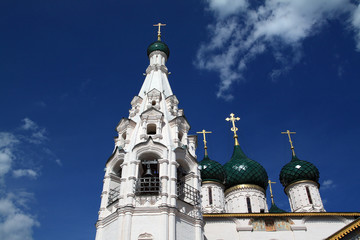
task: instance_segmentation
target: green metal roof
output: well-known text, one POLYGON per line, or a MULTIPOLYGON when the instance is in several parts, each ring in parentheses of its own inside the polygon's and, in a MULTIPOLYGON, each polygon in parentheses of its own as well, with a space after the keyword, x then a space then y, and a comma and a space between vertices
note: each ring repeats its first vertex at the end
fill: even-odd
POLYGON ((149 47, 147 49, 147 54, 148 56, 154 51, 158 51, 156 50, 164 52, 167 56, 168 59, 169 57, 170 51, 168 46, 163 42, 158 40, 159 41, 156 41, 149 45, 149 47))
POLYGON ((286 187, 291 184, 298 181, 305 180, 310 180, 318 183, 319 179, 319 171, 312 163, 302 160, 298 159, 296 155, 294 156, 293 156, 291 161, 282 168, 280 174, 280 181, 284 187, 286 187))
POLYGON ((260 164, 255 161, 250 159, 245 155, 240 146, 234 146, 233 154, 229 162, 227 162, 224 166, 225 171, 226 175, 226 187, 229 188, 236 185, 243 184, 254 184, 261 187, 266 190, 268 183, 268 176, 265 170, 260 164))
POLYGON ((270 210, 269 208, 269 213, 284 213, 287 212, 277 207, 275 203, 272 203, 270 210))
POLYGON ((211 181, 220 182, 218 183, 224 184, 225 178, 225 172, 223 166, 219 163, 209 158, 206 154, 201 162, 199 162, 199 167, 201 174, 202 181, 211 181))

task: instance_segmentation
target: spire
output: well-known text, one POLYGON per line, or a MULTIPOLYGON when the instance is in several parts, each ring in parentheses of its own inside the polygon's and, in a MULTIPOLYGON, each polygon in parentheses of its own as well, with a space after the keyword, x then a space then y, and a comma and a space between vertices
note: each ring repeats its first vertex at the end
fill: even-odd
POLYGON ((239 146, 237 133, 235 132, 239 129, 235 126, 235 121, 239 121, 241 119, 238 117, 234 117, 234 115, 232 112, 230 115, 230 118, 226 118, 225 120, 227 121, 231 121, 232 122, 232 126, 231 131, 233 131, 234 132, 235 146, 239 146))
POLYGON ((158 23, 159 24, 155 24, 152 26, 157 26, 158 28, 158 36, 157 34, 158 38, 158 41, 161 41, 161 26, 166 26, 166 24, 158 23))
POLYGON ((138 95, 142 98, 149 92, 154 89, 156 89, 167 97, 173 95, 168 79, 168 74, 170 74, 165 64, 169 57, 170 51, 168 46, 163 42, 159 40, 161 36, 160 27, 167 24, 158 23, 153 26, 158 26, 158 40, 150 44, 147 49, 147 54, 150 61, 149 65, 146 70, 146 77, 138 95))
POLYGON ((202 132, 203 136, 204 148, 205 155, 204 153, 205 157, 208 156, 207 149, 206 133, 211 133, 213 133, 209 131, 207 132, 207 131, 203 129, 201 132, 196 132, 199 134, 201 134, 202 132))
POLYGON ((287 132, 281 132, 281 134, 287 134, 289 139, 289 141, 291 148, 292 152, 292 156, 295 157, 295 153, 293 143, 291 139, 291 134, 296 134, 296 132, 292 132, 289 130, 285 131, 287 132))

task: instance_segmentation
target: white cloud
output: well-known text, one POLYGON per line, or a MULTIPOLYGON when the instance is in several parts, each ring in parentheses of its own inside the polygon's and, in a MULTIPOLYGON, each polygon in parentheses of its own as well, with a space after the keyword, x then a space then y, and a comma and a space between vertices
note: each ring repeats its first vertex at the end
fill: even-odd
POLYGON ((28 142, 36 144, 41 144, 48 139, 46 135, 47 133, 45 128, 43 128, 39 127, 37 123, 28 118, 25 118, 22 120, 23 124, 21 127, 21 129, 30 131, 32 132, 30 136, 24 137, 28 142))
POLYGON ((239 12, 237 11, 242 11, 246 10, 249 4, 248 4, 247 0, 208 0, 209 8, 209 10, 214 11, 218 16, 222 18, 227 16, 239 12))
POLYGON ((218 0, 208 0, 208 9, 214 12, 216 22, 208 27, 210 39, 207 43, 203 43, 198 50, 195 65, 200 69, 218 72, 220 80, 217 96, 227 99, 233 99, 229 89, 234 82, 245 81, 243 74, 251 61, 267 51, 271 53, 278 65, 278 69, 274 69, 269 75, 274 80, 288 71, 301 60, 301 48, 303 40, 319 32, 329 19, 335 19, 344 14, 350 18, 353 28, 356 33, 357 46, 360 51, 360 7, 355 5, 349 0, 303 0, 299 1, 289 0, 269 0, 250 4, 246 1, 218 0), (288 55, 289 49, 292 54, 288 55))
POLYGON ((61 160, 60 159, 56 159, 55 162, 60 166, 62 166, 63 165, 61 160))
POLYGON ((1 178, 10 171, 13 161, 15 158, 13 151, 14 149, 14 145, 20 141, 11 133, 5 132, 0 132, 0 178, 1 178))
POLYGON ((15 203, 13 198, 8 195, 8 196, 0 199, 0 239, 13 240, 32 240, 33 228, 40 225, 39 224, 35 217, 29 214, 24 213, 15 203))
POLYGON ((21 127, 22 129, 27 130, 35 130, 39 127, 38 126, 35 122, 28 118, 24 118, 23 120, 22 118, 23 125, 21 127))
POLYGON ((353 27, 356 35, 355 34, 355 39, 357 43, 356 48, 357 46, 357 51, 360 51, 360 4, 359 4, 356 9, 353 13, 351 21, 353 27))
POLYGON ((15 135, 14 134, 6 132, 0 132, 0 148, 4 147, 8 147, 12 146, 20 141, 15 137, 15 135))
POLYGON ((0 178, 1 178, 7 173, 10 171, 14 157, 10 149, 6 148, 0 150, 0 178))
POLYGON ((19 170, 14 170, 13 173, 13 177, 17 178, 24 177, 36 178, 38 177, 38 173, 35 171, 31 169, 17 169, 19 170))
POLYGON ((324 180, 322 184, 321 185, 321 189, 324 190, 331 189, 336 187, 336 184, 334 184, 333 180, 324 180))

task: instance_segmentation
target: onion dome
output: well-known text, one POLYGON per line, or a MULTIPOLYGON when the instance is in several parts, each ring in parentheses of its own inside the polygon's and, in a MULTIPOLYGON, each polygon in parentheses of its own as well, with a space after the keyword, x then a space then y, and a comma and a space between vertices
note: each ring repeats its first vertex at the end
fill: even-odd
POLYGON ((269 213, 285 213, 287 212, 283 210, 278 207, 277 207, 275 203, 272 203, 270 210, 269 208, 269 213))
POLYGON ((267 173, 263 167, 257 162, 248 158, 241 149, 239 145, 235 145, 234 148, 233 154, 229 162, 227 162, 224 166, 225 171, 226 175, 226 187, 229 188, 236 185, 243 184, 253 184, 261 187, 266 191, 268 184, 268 177, 267 173))
POLYGON ((225 178, 225 172, 223 166, 219 163, 209 158, 206 154, 201 162, 199 162, 199 167, 201 175, 202 181, 213 181, 218 182, 222 184, 224 184, 225 178))
POLYGON ((315 182, 318 183, 319 177, 319 171, 312 163, 302 160, 298 159, 296 155, 292 155, 292 160, 281 169, 280 176, 280 181, 284 187, 286 187, 295 182, 297 182, 303 180, 310 180, 315 182))
POLYGON ((169 57, 170 51, 168 46, 163 42, 160 40, 158 40, 149 45, 149 47, 147 49, 147 53, 148 57, 153 51, 160 51, 164 52, 167 56, 168 59, 169 57))

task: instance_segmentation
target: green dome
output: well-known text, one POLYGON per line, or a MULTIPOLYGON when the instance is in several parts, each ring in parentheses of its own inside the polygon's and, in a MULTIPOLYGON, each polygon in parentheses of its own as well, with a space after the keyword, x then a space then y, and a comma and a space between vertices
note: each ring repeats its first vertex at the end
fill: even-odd
POLYGON ((275 203, 272 203, 270 210, 269 208, 269 213, 285 213, 287 212, 283 210, 278 207, 277 207, 275 203))
POLYGON ((225 178, 225 172, 223 166, 219 163, 215 161, 210 159, 206 154, 201 162, 199 162, 199 167, 201 174, 202 181, 213 181, 218 182, 222 184, 224 184, 225 178))
POLYGON ((164 52, 167 56, 168 59, 169 57, 170 51, 168 46, 163 42, 158 40, 159 41, 156 41, 149 45, 149 47, 147 49, 147 54, 148 56, 154 51, 158 51, 156 50, 164 52))
POLYGON ((280 173, 280 181, 284 187, 286 187, 291 184, 298 181, 305 180, 310 180, 318 183, 319 177, 319 171, 312 163, 298 159, 296 156, 293 156, 291 161, 283 167, 280 173))
POLYGON ((227 162, 224 166, 225 171, 226 175, 226 187, 229 188, 236 185, 243 184, 253 184, 261 187, 266 190, 268 183, 268 176, 265 170, 260 164, 255 161, 248 158, 243 152, 240 146, 234 146, 233 154, 229 162, 227 162))

